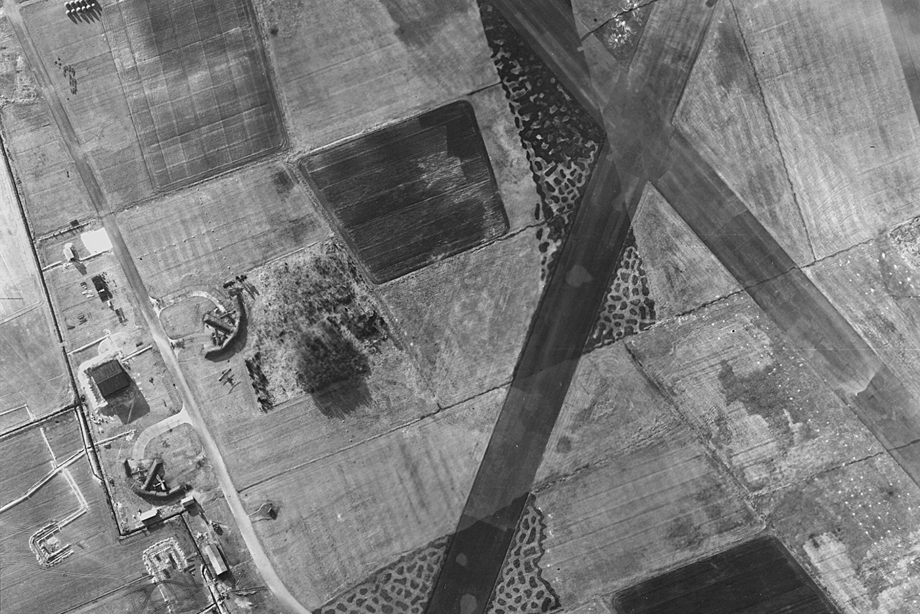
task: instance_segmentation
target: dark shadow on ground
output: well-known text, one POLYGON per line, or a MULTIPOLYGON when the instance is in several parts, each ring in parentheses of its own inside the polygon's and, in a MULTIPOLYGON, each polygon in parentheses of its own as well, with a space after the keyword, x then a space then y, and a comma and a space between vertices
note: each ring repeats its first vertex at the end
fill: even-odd
POLYGON ((339 383, 333 384, 311 395, 319 411, 328 418, 344 418, 363 406, 369 406, 371 402, 371 395, 365 377, 361 375, 339 383))
POLYGON ((108 399, 108 405, 100 409, 100 413, 107 416, 117 416, 123 424, 128 424, 146 415, 150 410, 149 404, 133 380, 127 389, 108 399))

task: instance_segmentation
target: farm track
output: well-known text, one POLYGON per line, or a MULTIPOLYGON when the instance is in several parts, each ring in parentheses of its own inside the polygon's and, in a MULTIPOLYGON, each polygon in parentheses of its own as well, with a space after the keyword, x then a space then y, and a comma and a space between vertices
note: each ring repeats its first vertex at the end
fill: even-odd
MULTIPOLYGON (((920 484, 920 420, 914 410, 919 404, 892 371, 800 268, 744 203, 672 122, 715 11, 687 0, 656 4, 657 16, 670 27, 658 30, 665 40, 648 53, 634 57, 628 68, 593 67, 596 72, 583 68, 571 11, 550 0, 525 3, 520 0, 491 0, 586 109, 604 123, 608 139, 536 314, 508 394, 426 610, 430 614, 480 614, 486 610, 514 531, 574 373, 601 298, 585 289, 604 284, 615 266, 636 204, 646 184, 653 184, 694 232, 763 310, 830 380, 836 392, 911 478, 920 484)), ((900 56, 913 59, 912 47, 900 56)))
POLYGON ((48 104, 69 154, 73 159, 94 208, 113 245, 113 251, 123 269, 139 309, 185 404, 190 419, 201 439, 238 528, 265 583, 278 599, 289 611, 301 614, 310 614, 308 610, 290 593, 277 574, 256 535, 215 440, 207 428, 190 387, 171 348, 168 338, 153 308, 152 302, 109 206, 63 106, 31 37, 16 2, 4 3, 5 12, 22 47, 24 55, 34 72, 39 88, 48 104))

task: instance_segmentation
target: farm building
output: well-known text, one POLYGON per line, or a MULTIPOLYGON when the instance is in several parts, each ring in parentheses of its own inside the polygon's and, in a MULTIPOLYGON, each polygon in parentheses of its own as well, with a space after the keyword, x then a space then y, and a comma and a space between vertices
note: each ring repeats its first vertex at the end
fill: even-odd
POLYGON ((219 577, 226 573, 229 569, 227 566, 220 547, 215 544, 208 544, 203 548, 203 552, 213 570, 216 577, 219 577))
POLYGON ((131 379, 117 359, 112 359, 90 370, 90 375, 96 388, 102 397, 107 399, 117 394, 127 388, 131 385, 131 379))

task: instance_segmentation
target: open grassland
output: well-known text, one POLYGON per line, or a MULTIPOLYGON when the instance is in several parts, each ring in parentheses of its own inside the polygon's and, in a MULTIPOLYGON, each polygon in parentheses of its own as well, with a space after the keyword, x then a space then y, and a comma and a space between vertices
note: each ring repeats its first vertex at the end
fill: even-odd
POLYGON ((916 256, 920 243, 918 239, 919 218, 849 251, 822 261, 807 269, 809 275, 821 290, 914 395, 920 395, 920 382, 917 378, 920 361, 920 309, 914 297, 920 294, 920 263, 916 256))
POLYGON ((642 256, 658 319, 666 320, 740 290, 739 284, 657 190, 648 186, 640 201, 632 224, 639 252, 642 256))
POLYGON ((437 5, 419 0, 359 0, 345 4, 329 0, 261 0, 255 4, 267 30, 266 45, 278 78, 279 95, 288 120, 290 137, 297 149, 310 150, 373 128, 397 118, 403 118, 453 101, 461 96, 497 82, 474 0, 453 0, 437 5))
POLYGON ((282 578, 307 607, 316 607, 402 554, 453 531, 506 390, 500 389, 356 446, 346 449, 241 491, 248 510, 255 511, 266 499, 275 502, 279 510, 277 520, 258 522, 255 527, 282 578), (302 547, 297 541, 305 537, 310 547, 302 547))
POLYGON ((699 150, 705 159, 717 169, 728 184, 798 265, 808 264, 814 259, 806 228, 797 204, 773 127, 771 115, 766 106, 733 9, 727 2, 717 11, 675 116, 675 124, 699 150))
POLYGON ((605 463, 590 467, 546 490, 537 492, 536 505, 545 513, 547 528, 546 553, 541 562, 547 579, 559 594, 562 603, 570 603, 626 585, 652 573, 716 550, 760 531, 762 525, 713 460, 686 427, 677 427, 663 433, 648 446, 613 456, 605 463))
POLYGON ((719 301, 689 317, 661 325, 627 343, 645 370, 724 461, 737 480, 752 492, 769 491, 880 451, 878 443, 835 392, 822 381, 809 362, 746 294, 719 301))
MULTIPOLYGON (((66 477, 58 475, 38 491, 34 497, 4 513, 0 518, 4 559, 2 593, 4 608, 28 614, 63 612, 82 606, 113 591, 132 593, 149 580, 141 558, 143 549, 162 539, 176 535, 187 555, 192 552, 190 539, 181 525, 163 525, 148 533, 120 541, 105 500, 102 487, 92 476, 89 464, 84 458, 67 470, 87 504, 87 512, 62 528, 56 535, 61 543, 73 545, 73 554, 51 568, 42 568, 29 548, 28 539, 30 535, 53 520, 60 520, 78 508, 78 501, 66 477)), ((187 611, 199 611, 207 602, 200 575, 196 572, 192 574, 174 573, 172 579, 180 585, 173 594, 180 597, 175 605, 187 611)), ((156 599, 152 599, 146 606, 163 605, 156 599)), ((140 612, 154 612, 160 609, 147 609, 140 612)), ((138 597, 133 600, 142 604, 144 600, 138 597)))
POLYGON ((162 189, 209 175, 277 148, 283 143, 283 132, 257 30, 248 0, 195 0, 191 2, 172 0, 151 5, 142 0, 121 0, 105 5, 104 18, 120 80, 151 179, 155 186, 162 189))
POLYGON ((21 11, 26 27, 74 130, 78 143, 89 156, 100 185, 113 202, 134 202, 152 193, 143 158, 112 49, 118 41, 108 31, 106 20, 71 20, 62 5, 54 2, 35 2, 22 6, 21 11))
POLYGON ((882 7, 879 1, 846 0, 840 3, 772 0, 760 3, 736 2, 734 6, 764 95, 817 259, 874 236, 879 231, 917 215, 920 192, 920 176, 914 171, 920 163, 920 129, 882 7))
POLYGON ((319 216, 301 184, 295 180, 283 165, 272 163, 258 166, 167 196, 164 200, 124 211, 117 216, 126 242, 151 295, 164 297, 182 290, 216 288, 233 276, 245 273, 269 260, 314 243, 328 235, 328 228, 319 216))
POLYGON ((92 207, 78 174, 45 102, 40 99, 32 103, 5 105, 0 111, 4 132, 4 142, 11 154, 11 164, 17 179, 17 184, 23 199, 32 233, 36 236, 42 236, 68 225, 74 220, 85 221, 93 215, 92 207))
POLYGON ((916 568, 917 544, 920 539, 917 524, 920 519, 920 489, 887 454, 872 457, 818 475, 757 501, 759 510, 775 528, 776 533, 803 564, 816 581, 846 613, 898 614, 912 611, 920 606, 916 568))
MULTIPOLYGON (((200 402, 207 408, 204 417, 224 453, 224 457, 238 488, 243 488, 398 427, 437 410, 437 406, 407 352, 390 340, 378 341, 374 351, 366 350, 367 372, 352 380, 333 385, 330 389, 310 394, 298 392, 293 372, 285 372, 285 363, 293 367, 297 357, 279 353, 276 373, 265 372, 276 379, 274 386, 283 391, 282 382, 290 382, 292 387, 283 398, 288 399, 262 413, 244 359, 252 355, 262 322, 257 321, 261 312, 256 310, 249 324, 252 328, 238 351, 216 361, 202 358, 200 344, 189 343, 180 355, 200 402), (233 382, 220 380, 221 373, 228 369, 233 382)), ((249 274, 249 281, 258 284, 259 271, 249 274)), ((287 327, 292 334, 299 324, 293 322, 287 327)))
POLYGON ((34 416, 41 416, 56 410, 70 402, 72 397, 70 382, 63 357, 53 331, 51 317, 44 303, 40 304, 15 317, 0 324, 0 409, 4 410, 27 405, 34 416))
POLYGON ((13 179, 5 169, 0 174, 0 413, 26 404, 34 415, 39 416, 58 409, 68 402, 69 381, 53 328, 50 311, 41 292, 39 272, 34 262, 29 243, 29 237, 21 217, 13 179))
POLYGON ((413 354, 425 379, 429 381, 440 404, 447 407, 509 381, 541 292, 539 246, 528 233, 521 233, 440 262, 378 288, 380 298, 390 315, 389 321, 413 354))
POLYGON ((43 438, 41 431, 37 426, 13 436, 0 440, 0 488, 0 506, 6 505, 25 494, 27 490, 47 475, 53 468, 51 453, 43 438))

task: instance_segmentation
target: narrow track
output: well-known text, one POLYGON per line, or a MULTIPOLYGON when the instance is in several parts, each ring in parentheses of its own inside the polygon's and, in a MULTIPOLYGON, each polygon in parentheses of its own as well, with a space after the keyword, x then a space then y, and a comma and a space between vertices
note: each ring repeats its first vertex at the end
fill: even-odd
POLYGON ((153 304, 95 175, 81 146, 50 77, 29 33, 16 2, 5 2, 4 8, 26 58, 33 70, 40 90, 60 131, 67 150, 72 158, 98 217, 110 238, 114 254, 121 265, 138 307, 184 403, 190 420, 200 438, 241 535, 266 585, 289 611, 299 614, 310 614, 308 609, 298 602, 278 576, 257 537, 214 438, 207 428, 195 398, 169 343, 167 335, 153 309, 153 304))

